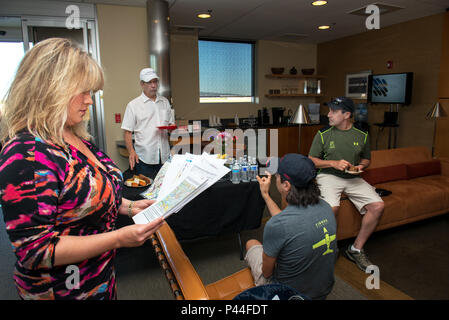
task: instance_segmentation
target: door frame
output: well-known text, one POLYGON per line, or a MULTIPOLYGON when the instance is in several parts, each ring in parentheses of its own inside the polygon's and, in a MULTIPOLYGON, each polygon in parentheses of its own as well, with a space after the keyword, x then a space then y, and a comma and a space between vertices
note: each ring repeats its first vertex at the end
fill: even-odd
MULTIPOLYGON (((104 110, 103 91, 101 90, 94 94, 94 105, 89 106, 90 118, 89 123, 95 143, 100 149, 107 153, 107 147, 105 138, 104 117, 104 110)), ((53 27, 66 28, 66 17, 32 16, 24 15, 20 16, 22 24, 22 34, 25 53, 29 50, 29 41, 30 37, 28 33, 28 27, 53 27)), ((83 31, 84 50, 90 54, 94 60, 95 60, 101 65, 99 50, 98 31, 96 15, 94 20, 80 17, 80 27, 83 31)))

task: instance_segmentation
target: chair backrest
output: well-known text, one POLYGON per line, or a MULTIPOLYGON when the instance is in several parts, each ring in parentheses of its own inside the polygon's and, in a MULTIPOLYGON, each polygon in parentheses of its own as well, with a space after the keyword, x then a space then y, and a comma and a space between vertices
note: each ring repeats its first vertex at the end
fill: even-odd
POLYGON ((203 283, 200 277, 191 263, 189 259, 185 254, 174 233, 166 222, 156 233, 158 239, 166 257, 166 259, 169 264, 174 276, 176 277, 177 283, 182 292, 184 299, 189 300, 209 300, 209 296, 203 283))

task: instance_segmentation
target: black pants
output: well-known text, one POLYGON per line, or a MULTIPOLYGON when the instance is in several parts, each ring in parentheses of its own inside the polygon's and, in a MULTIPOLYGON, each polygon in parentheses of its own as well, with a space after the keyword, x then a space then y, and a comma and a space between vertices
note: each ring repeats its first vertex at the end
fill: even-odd
POLYGON ((154 179, 161 168, 163 164, 147 164, 139 160, 139 161, 135 166, 135 170, 136 174, 142 174, 149 178, 154 179))

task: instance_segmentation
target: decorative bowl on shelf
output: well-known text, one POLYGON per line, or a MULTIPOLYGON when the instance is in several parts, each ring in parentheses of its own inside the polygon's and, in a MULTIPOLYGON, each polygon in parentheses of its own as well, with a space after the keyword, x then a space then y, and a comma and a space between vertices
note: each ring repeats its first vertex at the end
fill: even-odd
POLYGON ((306 69, 301 69, 301 70, 304 76, 305 75, 313 75, 313 74, 315 70, 314 68, 304 68, 306 69))
POLYGON ((284 72, 284 68, 282 67, 278 67, 274 68, 271 68, 272 75, 273 74, 282 74, 284 72))

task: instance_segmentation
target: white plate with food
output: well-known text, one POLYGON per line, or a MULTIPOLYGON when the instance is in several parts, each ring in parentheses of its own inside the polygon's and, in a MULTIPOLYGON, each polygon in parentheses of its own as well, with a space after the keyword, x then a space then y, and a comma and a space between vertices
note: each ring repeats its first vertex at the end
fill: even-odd
POLYGON ((358 168, 354 167, 350 167, 349 169, 345 169, 345 172, 350 174, 357 175, 358 175, 364 172, 363 170, 359 170, 358 168))
POLYGON ((150 186, 152 184, 152 180, 149 178, 141 174, 137 175, 134 175, 128 179, 125 180, 125 186, 135 188, 141 188, 150 186))

